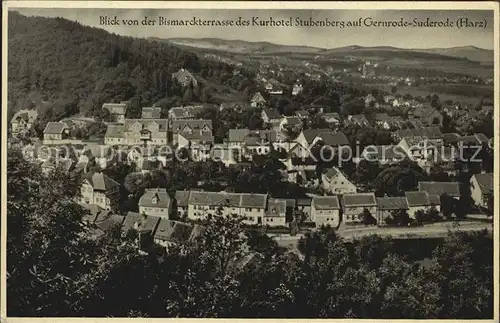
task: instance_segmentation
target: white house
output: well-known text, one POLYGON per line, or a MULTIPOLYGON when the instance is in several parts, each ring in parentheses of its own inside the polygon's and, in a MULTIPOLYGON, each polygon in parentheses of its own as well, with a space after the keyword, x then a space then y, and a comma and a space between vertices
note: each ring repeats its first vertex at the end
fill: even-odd
POLYGON ((484 208, 488 207, 488 200, 494 192, 494 173, 484 173, 482 174, 475 174, 471 177, 470 182, 471 196, 475 203, 479 206, 484 208))
POLYGON ((320 227, 324 225, 329 225, 334 228, 338 227, 341 221, 340 212, 340 206, 339 201, 337 196, 313 196, 311 204, 311 220, 315 222, 316 227, 320 227))
POLYGON ((357 193, 357 188, 347 177, 342 171, 335 167, 332 167, 322 174, 322 183, 325 190, 334 194, 338 194, 357 193))

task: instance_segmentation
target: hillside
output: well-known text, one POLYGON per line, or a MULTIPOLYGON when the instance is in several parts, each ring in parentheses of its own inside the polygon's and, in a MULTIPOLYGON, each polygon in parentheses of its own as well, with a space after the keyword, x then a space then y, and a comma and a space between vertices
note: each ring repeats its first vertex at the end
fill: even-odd
MULTIPOLYGON (((204 38, 200 39, 186 38, 173 38, 164 40, 168 43, 180 46, 213 50, 235 53, 251 53, 255 54, 268 53, 280 53, 284 52, 305 53, 316 53, 322 50, 321 48, 302 46, 291 46, 279 45, 267 42, 250 42, 238 40, 229 40, 214 38, 204 38)), ((155 40, 163 40, 156 38, 149 38, 155 40)))
POLYGON ((172 44, 188 48, 220 51, 234 53, 271 54, 276 53, 286 53, 307 54, 327 56, 356 56, 360 57, 371 56, 390 58, 394 56, 413 58, 435 59, 442 60, 467 60, 475 62, 493 62, 493 51, 471 46, 447 48, 415 49, 406 49, 389 46, 384 46, 366 47, 355 45, 329 49, 305 46, 296 46, 282 45, 265 42, 250 42, 238 40, 230 40, 215 38, 204 38, 200 39, 188 38, 177 38, 167 39, 151 38, 151 40, 163 41, 172 44))
POLYGON ((63 100, 77 106, 81 114, 94 115, 100 110, 103 102, 115 102, 123 100, 132 100, 137 108, 154 103, 165 98, 179 97, 188 101, 197 99, 197 95, 186 90, 173 83, 171 74, 183 67, 199 75, 202 71, 207 75, 225 75, 231 73, 231 68, 222 64, 201 60, 193 53, 162 42, 154 42, 111 34, 101 29, 84 26, 76 22, 60 18, 27 17, 11 10, 9 14, 8 73, 10 110, 18 109, 27 98, 37 97, 44 101, 53 102, 63 100))

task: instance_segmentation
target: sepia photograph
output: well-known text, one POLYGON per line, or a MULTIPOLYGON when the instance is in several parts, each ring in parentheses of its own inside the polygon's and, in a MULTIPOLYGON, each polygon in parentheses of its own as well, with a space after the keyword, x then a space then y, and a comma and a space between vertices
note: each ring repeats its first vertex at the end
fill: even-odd
POLYGON ((359 3, 344 3, 341 7, 280 2, 225 4, 151 3, 150 8, 123 2, 48 5, 7 1, 4 5, 3 102, 2 117, 2 318, 85 318, 414 319, 498 319, 498 202, 495 197, 498 189, 498 3, 479 2, 477 6, 410 8, 401 3, 360 7, 359 3))

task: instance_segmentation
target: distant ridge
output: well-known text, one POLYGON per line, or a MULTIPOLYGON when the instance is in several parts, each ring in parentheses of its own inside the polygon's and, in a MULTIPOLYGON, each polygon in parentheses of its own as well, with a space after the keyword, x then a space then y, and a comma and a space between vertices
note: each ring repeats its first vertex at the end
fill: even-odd
POLYGON ((361 53, 370 51, 385 52, 417 53, 424 53, 434 55, 439 59, 439 56, 460 59, 466 59, 471 61, 492 63, 494 59, 494 51, 470 45, 445 48, 402 48, 391 46, 367 46, 353 45, 335 48, 324 48, 309 46, 304 46, 282 45, 264 41, 260 42, 252 42, 240 40, 230 40, 218 38, 172 38, 168 39, 156 38, 150 38, 150 40, 163 41, 179 46, 209 50, 237 53, 267 54, 278 53, 302 53, 323 55, 338 54, 351 55, 355 56, 361 53))

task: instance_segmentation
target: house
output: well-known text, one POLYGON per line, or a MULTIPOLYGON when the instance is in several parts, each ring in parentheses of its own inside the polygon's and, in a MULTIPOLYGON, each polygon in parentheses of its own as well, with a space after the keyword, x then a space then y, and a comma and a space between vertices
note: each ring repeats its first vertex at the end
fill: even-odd
POLYGON ((121 228, 122 236, 128 236, 131 231, 135 230, 137 233, 137 241, 140 249, 142 249, 154 242, 154 233, 157 229, 161 219, 162 218, 154 216, 150 216, 133 212, 128 212, 124 220, 121 228))
POLYGON ((330 226, 334 228, 338 227, 341 221, 340 210, 340 206, 339 201, 337 196, 313 196, 311 204, 311 220, 315 223, 316 227, 326 226, 330 226))
POLYGON ((460 135, 456 133, 444 133, 443 136, 443 141, 444 145, 449 146, 458 146, 458 144, 460 140, 460 135))
POLYGON ((330 113, 322 113, 321 116, 326 123, 330 125, 337 126, 343 125, 342 124, 342 119, 339 114, 340 113, 332 112, 330 113))
POLYGON ((374 117, 374 123, 379 126, 387 130, 397 128, 401 128, 404 123, 404 121, 402 117, 396 116, 390 116, 386 113, 376 113, 374 117))
POLYGON ((32 127, 36 120, 38 116, 37 110, 28 110, 24 109, 19 111, 15 113, 10 122, 11 124, 11 131, 14 136, 25 133, 32 127))
POLYGON ((84 204, 94 204, 106 210, 113 210, 118 206, 119 192, 120 184, 103 173, 94 173, 85 177, 81 185, 81 190, 80 202, 84 204))
POLYGON ((416 120, 420 121, 423 125, 428 126, 441 126, 443 121, 443 117, 440 112, 435 109, 431 107, 418 107, 408 111, 408 120, 416 120))
POLYGON ((405 196, 407 200, 408 208, 408 214, 412 219, 416 219, 416 213, 420 210, 426 212, 432 207, 430 202, 428 193, 424 191, 408 191, 410 192, 405 192, 405 196))
POLYGON ((203 219, 208 215, 215 215, 220 212, 223 215, 233 215, 241 217, 244 223, 252 225, 258 224, 262 225, 267 203, 267 194, 255 194, 218 192, 196 191, 191 191, 189 195, 188 204, 188 218, 195 220, 203 219))
POLYGON ((395 145, 383 145, 375 146, 366 146, 361 154, 361 159, 372 162, 378 162, 383 165, 390 164, 395 164, 400 162, 407 157, 407 154, 402 147, 395 145))
POLYGON ((253 96, 250 101, 250 105, 253 107, 262 107, 266 104, 266 100, 265 99, 260 92, 256 92, 253 96))
POLYGON ((176 191, 175 196, 176 215, 176 219, 177 218, 182 220, 186 218, 188 214, 188 203, 190 191, 186 190, 182 191, 176 191))
POLYGON ((286 226, 286 200, 282 199, 269 199, 267 209, 265 213, 264 218, 263 224, 267 226, 273 227, 280 226, 286 226))
POLYGON ((167 248, 176 245, 182 245, 187 243, 196 241, 197 238, 200 237, 203 232, 203 227, 199 225, 176 221, 170 220, 165 218, 161 218, 157 227, 154 233, 153 238, 154 242, 158 244, 167 248))
POLYGON ((48 122, 44 130, 44 138, 43 140, 44 144, 59 143, 59 141, 69 138, 70 130, 69 126, 64 122, 48 122))
POLYGON ((154 107, 143 107, 142 110, 141 118, 144 119, 161 119, 161 107, 157 107, 153 106, 154 107))
POLYGON ((300 198, 296 200, 296 208, 298 213, 302 214, 303 220, 311 220, 311 215, 312 199, 308 198, 300 198))
POLYGON ((296 116, 293 116, 289 117, 285 116, 280 123, 279 127, 281 131, 288 132, 296 133, 301 131, 302 127, 302 122, 300 118, 296 116))
POLYGON ((172 79, 179 83, 181 86, 186 87, 191 86, 191 85, 196 88, 198 85, 197 81, 193 75, 187 70, 183 68, 182 68, 177 72, 172 74, 172 79))
POLYGON ((456 199, 460 199, 460 190, 458 182, 418 182, 418 191, 426 192, 430 195, 436 195, 441 196, 445 194, 456 199))
POLYGON ((494 194, 494 173, 484 173, 482 174, 475 174, 471 177, 470 182, 471 196, 475 203, 479 206, 484 208, 488 208, 488 201, 490 197, 494 194))
POLYGON ((200 105, 195 105, 197 106, 188 106, 174 107, 169 110, 168 114, 168 118, 172 120, 198 119, 198 115, 204 110, 204 107, 200 105))
POLYGON ((172 120, 171 128, 172 132, 172 141, 174 145, 177 144, 185 146, 189 146, 189 142, 200 142, 209 141, 213 142, 212 131, 212 120, 198 119, 191 119, 187 120, 172 120))
POLYGON ((261 113, 261 117, 263 121, 264 124, 268 124, 274 122, 281 122, 282 116, 277 109, 271 108, 264 108, 261 113))
POLYGON ((254 154, 268 154, 273 146, 272 143, 276 141, 277 135, 274 130, 260 130, 238 129, 230 129, 228 136, 228 148, 238 153, 241 152, 249 157, 254 154))
POLYGON ((335 167, 332 167, 322 174, 322 183, 325 190, 334 194, 338 194, 357 193, 357 188, 347 177, 342 171, 335 167))
POLYGON ((105 135, 104 142, 106 145, 113 146, 123 145, 124 143, 124 138, 125 126, 123 125, 113 125, 109 124, 107 127, 105 135))
POLYGON ((397 146, 412 160, 418 162, 419 159, 424 160, 428 160, 434 158, 436 161, 442 157, 441 154, 444 150, 443 141, 438 139, 431 139, 424 137, 403 137, 397 146))
POLYGON ((364 114, 359 114, 357 115, 348 115, 346 122, 346 123, 356 125, 362 127, 366 127, 370 126, 370 124, 368 120, 364 114))
POLYGON ((141 197, 139 201, 139 213, 149 215, 157 216, 163 218, 169 218, 172 210, 172 204, 171 199, 166 190, 161 188, 153 188, 151 189, 146 189, 144 194, 141 197))
POLYGON ((123 126, 111 125, 108 126, 105 136, 105 144, 114 146, 117 145, 125 145, 130 146, 146 144, 149 145, 166 145, 168 138, 168 121, 165 119, 125 119, 123 126))
POLYGON ((220 111, 224 110, 228 110, 235 111, 240 113, 248 110, 252 108, 249 103, 245 102, 224 102, 220 104, 219 109, 220 111))
POLYGON ((321 138, 321 134, 325 133, 329 133, 332 131, 329 129, 305 129, 307 130, 302 130, 300 134, 294 140, 297 144, 290 152, 291 155, 294 155, 300 158, 306 158, 310 157, 311 153, 310 149, 312 148, 317 141, 321 138))
POLYGON ((406 129, 398 130, 392 133, 392 134, 396 141, 400 141, 403 138, 408 137, 425 138, 430 140, 443 142, 443 134, 439 127, 422 127, 424 128, 406 129))
POLYGON ((376 199, 374 193, 352 193, 350 194, 344 194, 342 198, 343 205, 343 219, 346 224, 354 223, 363 221, 362 214, 366 209, 375 219, 377 210, 377 206, 376 199))
POLYGON ((104 109, 108 110, 114 121, 115 122, 123 124, 125 119, 126 112, 128 107, 128 105, 125 101, 120 103, 104 103, 102 106, 103 111, 104 109))
POLYGON ((79 154, 78 164, 82 163, 88 165, 88 163, 92 161, 102 169, 105 169, 117 161, 117 157, 118 155, 112 147, 106 145, 92 144, 88 144, 83 147, 79 154))
POLYGON ((404 211, 408 211, 409 208, 407 198, 405 197, 381 197, 376 199, 377 203, 377 211, 376 216, 377 224, 381 225, 385 224, 387 218, 392 216, 392 213, 404 210, 404 211))

